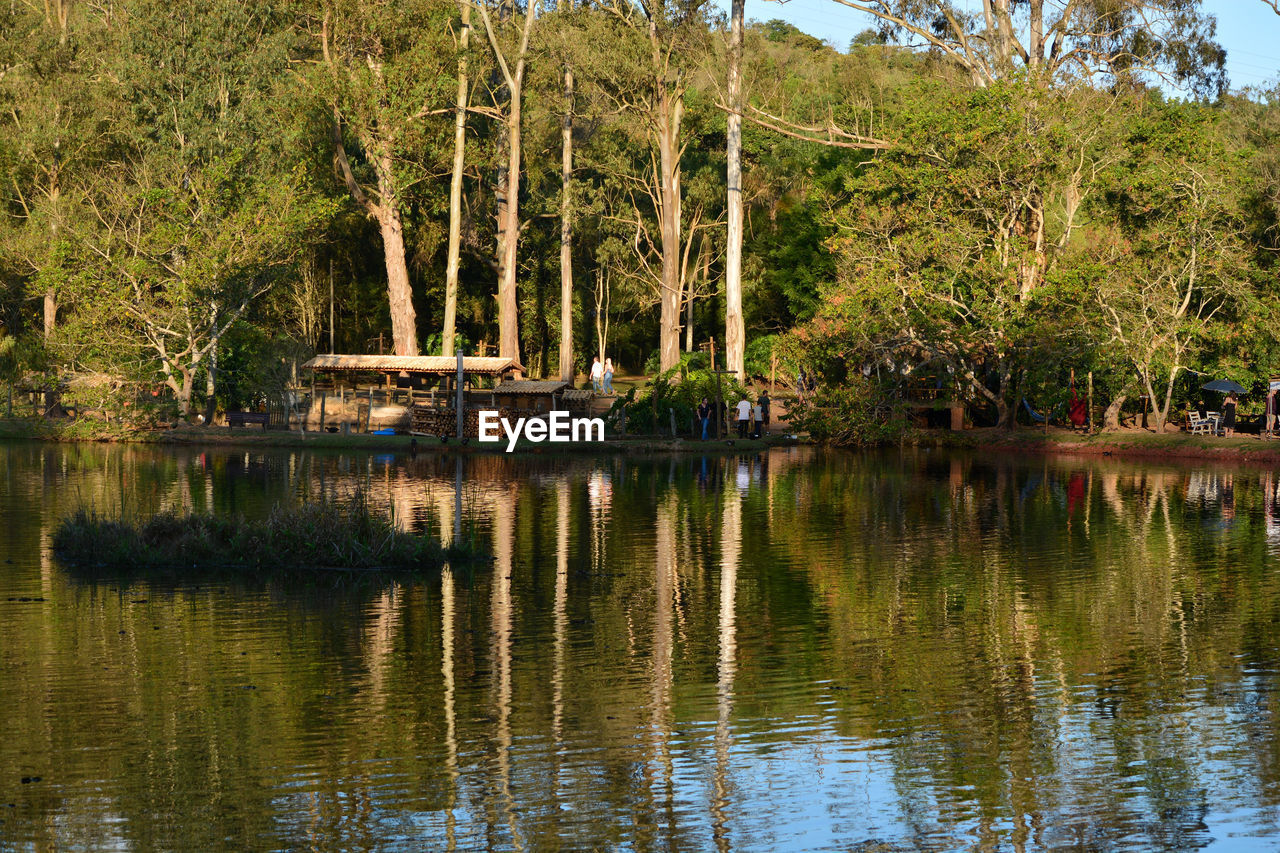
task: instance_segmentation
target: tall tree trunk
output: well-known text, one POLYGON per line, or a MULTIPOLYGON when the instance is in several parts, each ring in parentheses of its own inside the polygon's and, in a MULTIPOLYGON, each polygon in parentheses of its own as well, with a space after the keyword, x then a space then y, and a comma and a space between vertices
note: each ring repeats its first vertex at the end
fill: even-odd
POLYGON ((538 4, 527 3, 514 69, 509 65, 500 45, 485 6, 478 7, 485 25, 487 35, 509 94, 509 105, 504 124, 507 159, 504 176, 500 171, 498 191, 501 195, 498 200, 499 259, 498 310, 500 356, 519 362, 518 308, 517 299, 517 267, 519 228, 519 189, 521 176, 522 106, 523 83, 530 35, 538 4))
MULTIPOLYGON (((574 81, 571 68, 566 64, 564 71, 564 108, 561 131, 562 143, 561 169, 562 185, 561 193, 560 264, 561 282, 560 305, 560 340, 559 355, 560 377, 562 381, 572 382, 574 377, 573 358, 572 304, 573 296, 572 243, 572 201, 571 196, 573 108, 574 81)), ((568 5, 562 1, 562 7, 568 5)))
POLYGON ((209 359, 206 369, 206 388, 205 425, 211 425, 216 411, 216 401, 218 358, 218 339, 215 335, 209 351, 209 359))
POLYGON ((416 315, 412 300, 412 290, 408 274, 402 222, 399 207, 399 201, 391 172, 392 166, 389 155, 384 149, 379 155, 378 181, 381 201, 378 206, 377 217, 383 244, 388 283, 388 294, 392 327, 394 354, 402 356, 415 356, 419 354, 416 330, 416 315))
POLYGON ((505 176, 505 206, 502 212, 500 277, 498 290, 499 356, 519 361, 517 278, 519 215, 518 193, 520 185, 522 128, 519 91, 513 91, 507 123, 507 162, 505 176))
POLYGON ((467 53, 470 36, 471 0, 461 0, 461 29, 459 41, 458 82, 455 110, 454 150, 450 194, 448 249, 446 268, 445 300, 442 337, 442 352, 444 356, 454 356, 455 342, 460 246, 462 183, 465 160, 466 113, 468 98, 467 53))
MULTIPOLYGON (((419 352, 416 330, 416 317, 406 262, 398 183, 395 173, 390 139, 383 129, 367 130, 361 134, 360 142, 370 157, 377 178, 378 196, 376 201, 368 196, 353 174, 344 145, 339 107, 335 104, 331 134, 334 147, 334 166, 357 204, 378 222, 383 243, 388 285, 388 296, 392 327, 394 352, 398 355, 417 356, 419 352)), ((329 46, 330 10, 324 16, 321 44, 325 63, 336 72, 329 46)), ((380 82, 381 73, 377 64, 370 64, 380 82)))
POLYGON ((57 310, 56 291, 52 286, 47 288, 43 296, 43 335, 46 343, 49 343, 56 326, 56 314, 57 310))
POLYGON ((740 382, 745 380, 744 354, 745 348, 745 331, 742 310, 741 275, 741 256, 743 236, 743 209, 741 155, 742 95, 741 72, 744 10, 745 0, 732 0, 728 77, 727 166, 728 239, 725 275, 726 313, 726 368, 734 372, 740 382))
MULTIPOLYGON (((56 251, 59 238, 60 214, 59 204, 60 198, 60 170, 56 158, 50 173, 49 195, 51 206, 49 251, 52 258, 56 251)), ((45 291, 43 297, 43 335, 45 342, 49 343, 56 327, 57 303, 57 291, 51 284, 45 291)), ((66 34, 65 17, 59 8, 59 18, 62 23, 60 39, 64 44, 66 34)), ((55 109, 55 117, 60 114, 60 106, 55 109)), ((60 145, 60 140, 55 142, 55 151, 60 145)))
POLYGON ((682 288, 680 272, 681 248, 681 180, 679 135, 683 109, 683 97, 668 90, 666 81, 658 80, 663 89, 660 97, 658 138, 660 161, 660 227, 662 250, 662 264, 660 332, 660 370, 667 371, 677 365, 680 359, 680 344, 679 337, 682 288))

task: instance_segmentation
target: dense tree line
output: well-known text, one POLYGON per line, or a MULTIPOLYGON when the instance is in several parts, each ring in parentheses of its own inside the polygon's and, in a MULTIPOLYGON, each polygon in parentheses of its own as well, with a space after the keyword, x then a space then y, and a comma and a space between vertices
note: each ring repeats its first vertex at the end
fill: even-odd
POLYGON ((0 12, 0 362, 8 375, 80 372, 167 385, 184 410, 233 404, 315 350, 500 354, 516 357, 532 374, 573 376, 601 353, 636 368, 671 369, 710 338, 730 345, 729 366, 759 373, 777 351, 786 376, 804 365, 830 388, 872 378, 891 390, 928 376, 1008 423, 1021 395, 1038 399, 1070 369, 1094 371, 1109 400, 1148 394, 1164 418, 1194 372, 1228 370, 1244 381, 1270 373, 1279 171, 1272 141, 1277 115, 1271 93, 1226 96, 1222 53, 1196 0, 1056 4, 986 0, 982 11, 960 14, 946 1, 842 2, 878 24, 839 50, 778 21, 736 27, 708 2, 606 0, 528 4, 432 0, 207 0, 194 4, 133 0, 23 0, 0 12), (1188 93, 1172 100, 1158 82, 1188 93))

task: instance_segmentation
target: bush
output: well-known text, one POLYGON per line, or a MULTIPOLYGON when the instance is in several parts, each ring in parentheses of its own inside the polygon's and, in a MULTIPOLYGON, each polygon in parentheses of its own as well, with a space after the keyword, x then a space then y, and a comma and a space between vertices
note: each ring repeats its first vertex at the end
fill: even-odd
MULTIPOLYGON (((688 369, 682 364, 656 377, 640 391, 632 389, 615 403, 608 416, 616 426, 622 408, 626 410, 628 431, 637 434, 668 433, 670 428, 669 409, 675 412, 677 432, 688 435, 693 429, 697 407, 704 396, 714 402, 717 398, 717 375, 706 368, 688 369)), ((733 376, 719 374, 719 390, 725 403, 731 406, 748 392, 733 376)), ((702 352, 689 355, 707 357, 702 352)), ((696 360, 690 359, 689 364, 697 364, 696 360)))
POLYGON ((277 505, 265 519, 257 521, 203 514, 160 513, 140 523, 102 516, 82 508, 59 524, 52 541, 56 555, 72 567, 144 572, 167 569, 229 569, 261 571, 311 569, 384 570, 434 570, 449 562, 468 560, 475 555, 472 547, 456 543, 446 550, 433 537, 399 530, 389 515, 374 510, 361 492, 344 502, 324 500, 289 509, 277 505))
POLYGON ((838 446, 870 446, 894 442, 906 431, 907 423, 902 403, 874 381, 858 379, 846 384, 822 388, 814 392, 802 403, 795 401, 788 404, 789 419, 796 430, 808 432, 814 439, 838 446))

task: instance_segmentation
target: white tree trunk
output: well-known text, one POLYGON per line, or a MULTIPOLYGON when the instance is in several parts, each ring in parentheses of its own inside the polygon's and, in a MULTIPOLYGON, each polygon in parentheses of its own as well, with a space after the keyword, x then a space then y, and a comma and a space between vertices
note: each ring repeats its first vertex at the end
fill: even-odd
POLYGON ((469 45, 471 9, 470 0, 461 0, 461 29, 459 43, 458 84, 455 111, 454 152, 450 192, 449 227, 446 273, 445 300, 442 336, 442 355, 454 356, 455 342, 460 246, 462 183, 465 155, 466 113, 468 98, 468 83, 466 53, 469 45))
POLYGON ((742 97, 741 72, 744 8, 746 0, 732 0, 728 76, 727 167, 728 239, 725 275, 726 313, 726 353, 727 369, 734 372, 740 382, 745 380, 744 354, 745 350, 745 331, 742 310, 741 271, 741 256, 743 236, 743 210, 741 156, 742 97))
POLYGON ((572 201, 571 196, 572 162, 573 96, 574 81, 571 69, 566 65, 564 72, 564 109, 561 132, 562 150, 561 165, 562 179, 560 253, 561 290, 560 299, 560 341, 559 356, 560 376, 562 381, 572 382, 574 377, 573 356, 572 304, 573 296, 572 243, 572 201))
MULTIPOLYGON (((677 366, 680 359, 680 313, 682 290, 680 263, 681 257, 681 179, 679 138, 683 106, 683 97, 665 90, 661 95, 658 136, 660 163, 660 226, 662 253, 662 264, 660 332, 660 370, 665 371, 677 366)), ((666 86, 666 81, 659 80, 659 85, 666 86)))

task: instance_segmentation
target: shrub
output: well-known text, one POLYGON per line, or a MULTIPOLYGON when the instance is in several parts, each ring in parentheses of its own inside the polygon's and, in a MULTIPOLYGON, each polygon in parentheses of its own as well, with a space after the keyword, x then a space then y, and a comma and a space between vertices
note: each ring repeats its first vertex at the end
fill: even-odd
POLYGON ((798 401, 788 403, 788 417, 797 431, 807 431, 814 439, 838 446, 870 446, 898 441, 908 425, 902 403, 874 381, 857 379, 845 384, 822 388, 812 393, 803 404, 798 401))
POLYGON ((445 549, 433 537, 399 530, 389 515, 374 510, 361 492, 344 502, 325 500, 288 508, 277 505, 265 519, 250 522, 240 516, 228 517, 194 513, 183 514, 161 513, 137 524, 81 509, 60 523, 53 537, 54 552, 65 562, 76 567, 127 571, 198 568, 266 571, 280 569, 417 570, 438 569, 447 562, 465 561, 474 557, 474 548, 459 543, 445 549))

